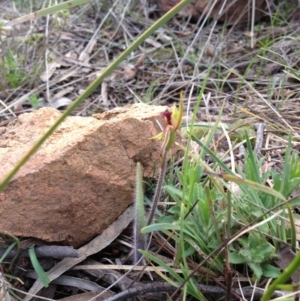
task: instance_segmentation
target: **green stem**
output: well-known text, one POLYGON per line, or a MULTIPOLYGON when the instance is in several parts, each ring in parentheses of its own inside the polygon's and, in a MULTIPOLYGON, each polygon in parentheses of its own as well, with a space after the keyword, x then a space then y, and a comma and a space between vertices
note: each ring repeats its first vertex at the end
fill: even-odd
POLYGON ((299 252, 292 261, 289 265, 281 274, 278 278, 274 280, 270 286, 268 288, 261 299, 261 301, 266 301, 270 300, 270 299, 277 288, 278 285, 280 284, 284 284, 299 267, 300 265, 300 252, 299 252))
POLYGON ((141 259, 142 255, 140 254, 138 250, 140 249, 145 250, 146 246, 146 234, 141 233, 141 229, 145 226, 145 216, 144 203, 143 182, 141 166, 141 165, 138 161, 136 169, 136 181, 135 204, 135 208, 134 231, 134 264, 138 264, 136 263, 141 259))

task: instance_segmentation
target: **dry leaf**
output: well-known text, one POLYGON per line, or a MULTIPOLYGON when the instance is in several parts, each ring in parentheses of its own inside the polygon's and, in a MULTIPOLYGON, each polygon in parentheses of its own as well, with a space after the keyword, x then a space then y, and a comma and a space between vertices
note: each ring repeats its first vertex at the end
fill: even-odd
POLYGON ((49 80, 52 76, 56 70, 56 69, 61 67, 61 65, 60 64, 56 62, 53 62, 48 64, 48 68, 42 73, 40 77, 43 82, 45 82, 49 80))
MULTIPOLYGON (((290 245, 287 244, 282 247, 279 250, 277 254, 278 255, 278 259, 275 259, 275 263, 277 264, 280 269, 285 270, 294 258, 296 254, 293 252, 290 245)), ((293 282, 295 283, 299 283, 300 275, 300 269, 298 269, 291 277, 293 282)))
MULTIPOLYGON (((99 292, 88 292, 84 293, 71 296, 61 299, 59 300, 62 301, 86 301, 91 299, 96 296, 99 292)), ((110 292, 106 292, 102 295, 92 300, 94 301, 102 301, 112 296, 112 293, 110 292)))
MULTIPOLYGON (((89 256, 99 252, 107 246, 111 244, 114 239, 118 237, 121 233, 129 224, 132 220, 134 216, 134 207, 135 206, 131 205, 120 215, 118 219, 107 228, 102 234, 98 236, 87 244, 79 249, 78 251, 81 256, 78 258, 67 258, 63 260, 56 265, 50 270, 46 273, 51 281, 55 279, 74 266, 84 260, 89 256)), ((34 295, 38 293, 42 289, 43 285, 38 279, 31 288, 29 293, 34 295)), ((29 301, 34 297, 28 294, 24 299, 24 301, 29 301)))

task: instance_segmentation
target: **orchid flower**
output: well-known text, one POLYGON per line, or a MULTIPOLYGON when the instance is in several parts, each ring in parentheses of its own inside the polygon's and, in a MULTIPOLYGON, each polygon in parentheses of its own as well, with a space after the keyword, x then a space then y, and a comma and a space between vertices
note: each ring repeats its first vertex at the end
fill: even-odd
POLYGON ((166 151, 170 150, 174 143, 176 138, 176 133, 177 131, 180 127, 182 122, 183 112, 183 94, 184 93, 180 92, 180 100, 179 109, 175 106, 173 107, 172 112, 171 112, 167 110, 163 113, 161 114, 164 119, 165 120, 167 125, 164 131, 155 136, 149 139, 157 139, 161 140, 164 139, 161 149, 161 157, 166 151))
POLYGON ((171 112, 167 110, 161 114, 166 122, 166 127, 164 131, 155 136, 149 139, 157 139, 164 140, 161 147, 160 154, 160 167, 155 192, 153 197, 153 201, 151 210, 149 215, 148 220, 146 225, 150 225, 154 217, 158 202, 160 198, 164 176, 166 171, 167 165, 168 160, 167 159, 168 152, 174 144, 176 137, 176 131, 180 128, 182 120, 183 114, 183 94, 184 93, 180 92, 180 99, 179 110, 175 105, 171 112))

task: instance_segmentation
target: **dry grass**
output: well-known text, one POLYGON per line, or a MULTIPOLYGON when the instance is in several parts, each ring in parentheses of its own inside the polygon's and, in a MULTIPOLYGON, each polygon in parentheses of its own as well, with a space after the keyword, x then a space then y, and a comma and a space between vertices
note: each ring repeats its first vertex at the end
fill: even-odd
MULTIPOLYGON (((292 79, 293 72, 297 67, 299 52, 299 43, 297 39, 299 27, 296 21, 286 25, 283 20, 276 26, 267 21, 259 23, 254 33, 254 49, 250 48, 251 33, 247 27, 237 27, 227 28, 221 24, 212 23, 207 26, 190 24, 182 20, 174 20, 150 39, 124 64, 124 69, 107 80, 106 84, 89 98, 75 114, 88 115, 118 106, 140 101, 156 104, 169 104, 178 101, 178 91, 184 88, 192 106, 207 76, 208 80, 203 94, 210 94, 210 105, 203 103, 199 113, 202 119, 214 119, 214 115, 218 114, 220 105, 225 101, 224 119, 248 118, 238 107, 246 109, 264 118, 269 123, 275 123, 279 126, 298 126, 297 115, 298 109, 296 105, 299 94, 296 80, 292 79), (131 69, 144 52, 145 56, 143 64, 136 72, 131 69), (269 109, 273 105, 287 122, 285 123, 269 109)), ((29 24, 25 23, 1 36, 2 71, 0 75, 0 98, 4 103, 1 109, 1 118, 7 118, 12 114, 33 110, 34 99, 40 99, 39 106, 52 106, 63 110, 115 57, 151 24, 153 20, 144 18, 144 10, 139 3, 129 2, 125 5, 120 1, 109 11, 97 1, 90 4, 46 18, 35 20, 29 24), (4 106, 11 108, 12 112, 4 106)), ((2 1, 7 10, 2 12, 1 18, 8 19, 23 13, 21 1, 16 2, 17 9, 13 9, 10 2, 2 1)), ((155 10, 153 6, 146 12, 155 19, 155 10)))

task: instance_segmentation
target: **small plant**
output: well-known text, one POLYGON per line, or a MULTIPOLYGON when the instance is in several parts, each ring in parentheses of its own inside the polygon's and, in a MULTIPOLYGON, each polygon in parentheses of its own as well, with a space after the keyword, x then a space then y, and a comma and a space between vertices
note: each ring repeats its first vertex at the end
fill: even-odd
POLYGON ((229 257, 230 263, 235 264, 244 264, 248 265, 253 272, 254 278, 259 281, 262 277, 273 278, 277 278, 280 274, 280 269, 269 263, 273 259, 277 257, 275 251, 275 247, 270 243, 263 237, 254 233, 250 233, 247 237, 241 238, 237 240, 237 244, 235 244, 235 247, 231 246, 231 251, 229 257))
POLYGON ((56 29, 60 29, 62 27, 66 26, 68 21, 69 15, 70 15, 68 10, 62 10, 56 13, 58 14, 55 17, 55 27, 56 29))
POLYGON ((150 212, 147 222, 144 222, 146 218, 144 214, 143 203, 143 195, 141 185, 142 180, 141 175, 140 166, 138 162, 137 166, 136 197, 136 217, 134 238, 135 240, 135 263, 140 259, 140 255, 136 255, 139 249, 144 250, 146 245, 146 238, 145 234, 141 233, 141 229, 145 226, 150 225, 152 222, 157 208, 157 204, 160 198, 163 183, 166 171, 169 151, 173 145, 175 141, 177 132, 180 127, 182 121, 183 111, 183 96, 181 92, 180 97, 180 101, 179 110, 174 105, 172 112, 166 111, 162 114, 162 116, 166 122, 166 127, 164 131, 153 137, 150 139, 158 139, 163 141, 160 152, 160 168, 157 182, 150 212))
POLYGON ((28 99, 28 101, 31 105, 33 108, 37 108, 40 107, 41 103, 43 99, 42 98, 38 98, 36 94, 32 94, 28 99))
MULTIPOLYGON (((189 137, 201 147, 202 153, 195 155, 186 148, 186 158, 194 158, 184 162, 183 167, 177 170, 177 177, 179 181, 176 186, 168 185, 164 187, 171 200, 177 204, 169 208, 167 216, 160 217, 155 224, 145 227, 141 233, 159 231, 172 239, 177 247, 174 256, 177 264, 185 274, 191 265, 196 266, 196 262, 200 262, 197 269, 203 266, 205 272, 192 281, 199 282, 204 277, 208 279, 224 275, 224 262, 232 272, 249 267, 249 274, 253 280, 260 281, 263 277, 276 278, 280 275, 280 270, 272 264, 281 245, 279 241, 295 246, 295 233, 293 217, 287 199, 300 184, 299 170, 300 166, 298 155, 291 152, 291 142, 286 151, 283 174, 273 171, 261 172, 261 168, 264 163, 262 159, 258 160, 252 149, 252 145, 247 135, 244 141, 247 145, 248 152, 245 156, 245 164, 243 170, 238 169, 239 177, 230 169, 208 147, 210 140, 203 138, 204 143, 194 136, 189 137), (215 163, 210 167, 201 159, 208 154, 215 163), (267 187, 267 181, 275 184, 273 188, 267 187), (286 218, 292 226, 287 231, 286 218), (225 248, 229 248, 227 252, 220 251, 225 248), (286 214, 284 208, 288 209, 286 214), (230 243, 226 246, 228 239, 230 243)), ((165 267, 160 260, 145 252, 141 252, 144 256, 165 267)), ((204 299, 200 292, 197 296, 189 283, 188 288, 189 293, 200 300, 204 299)), ((172 277, 164 276, 167 281, 173 283, 172 277)), ((218 126, 217 122, 213 127, 216 133, 218 126)), ((169 266, 168 271, 172 275, 171 269, 169 266)), ((184 282, 190 280, 190 275, 184 282)))
POLYGON ((20 86, 24 81, 26 77, 24 72, 20 69, 21 64, 20 59, 18 56, 11 51, 7 51, 2 61, 0 61, 0 67, 4 68, 4 75, 5 79, 10 87, 12 88, 16 88, 20 86))

